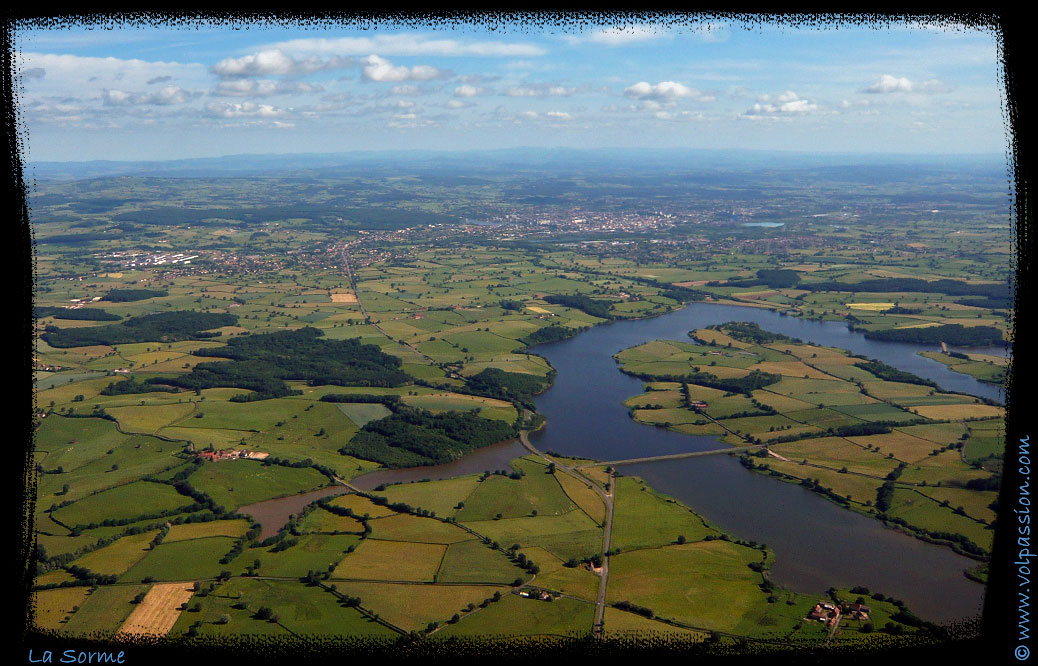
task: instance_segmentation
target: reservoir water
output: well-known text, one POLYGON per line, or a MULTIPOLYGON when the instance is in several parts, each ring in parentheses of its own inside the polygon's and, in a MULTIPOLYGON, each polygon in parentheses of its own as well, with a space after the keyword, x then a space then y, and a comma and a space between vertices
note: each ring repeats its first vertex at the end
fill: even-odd
MULTIPOLYGON (((948 622, 980 614, 984 587, 964 577, 963 571, 979 563, 942 546, 930 544, 883 526, 880 522, 841 508, 804 488, 744 469, 735 457, 722 455, 619 467, 622 473, 641 477, 657 489, 680 500, 714 524, 737 537, 768 544, 777 554, 770 576, 777 583, 803 593, 821 594, 830 587, 861 586, 903 599, 917 615, 934 622, 948 622)), ((611 460, 718 448, 721 444, 712 436, 695 437, 639 424, 630 418, 623 401, 642 392, 643 382, 619 372, 613 353, 655 339, 689 340, 687 331, 729 321, 752 321, 769 330, 809 342, 847 349, 937 382, 941 388, 1002 401, 1001 388, 949 370, 945 365, 918 355, 918 351, 940 349, 936 346, 870 341, 838 322, 819 322, 783 316, 765 309, 696 303, 674 312, 650 319, 621 321, 592 328, 569 340, 537 346, 530 351, 544 356, 558 372, 552 387, 536 398, 537 409, 548 419, 545 427, 530 437, 536 447, 566 455, 611 460)), ((350 482, 365 490, 381 484, 443 478, 505 468, 508 460, 526 453, 514 440, 488 447, 447 465, 372 472, 350 482)), ((969 351, 1006 356, 1003 347, 969 351)))
MULTIPOLYGON (((653 487, 676 498, 736 537, 766 543, 777 552, 771 575, 775 582, 803 593, 822 593, 831 586, 861 586, 903 599, 917 615, 939 623, 980 614, 984 586, 965 578, 962 571, 979 563, 942 546, 932 545, 885 527, 880 522, 848 511, 799 486, 745 470, 734 456, 707 457, 623 466, 618 471, 645 479, 653 487)), ((642 392, 643 381, 621 374, 612 355, 620 350, 656 339, 688 340, 687 331, 729 321, 752 321, 769 330, 810 342, 847 349, 937 382, 941 388, 1001 400, 1001 387, 976 381, 915 353, 930 346, 871 341, 838 322, 819 322, 787 317, 763 309, 698 303, 653 319, 622 321, 596 327, 568 340, 539 346, 530 351, 545 356, 558 372, 553 387, 536 398, 537 409, 548 419, 545 428, 530 437, 536 447, 568 455, 610 460, 719 448, 715 436, 695 437, 635 423, 621 402, 642 392)), ((999 348, 982 352, 1004 355, 1006 350, 999 348)))

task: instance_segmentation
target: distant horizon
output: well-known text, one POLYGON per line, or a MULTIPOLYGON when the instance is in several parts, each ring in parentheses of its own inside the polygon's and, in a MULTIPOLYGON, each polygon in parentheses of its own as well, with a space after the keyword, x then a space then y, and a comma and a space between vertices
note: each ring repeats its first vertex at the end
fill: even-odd
POLYGON ((975 157, 1004 159, 1007 154, 994 151, 974 152, 933 152, 929 153, 878 151, 822 151, 738 148, 727 149, 717 148, 679 148, 606 146, 586 148, 563 146, 546 147, 538 146, 516 146, 501 148, 415 149, 364 149, 317 152, 254 152, 191 156, 162 159, 101 159, 79 160, 48 160, 26 161, 27 165, 74 164, 159 164, 181 162, 259 158, 298 157, 331 158, 338 156, 385 155, 433 155, 437 154, 466 155, 513 152, 546 152, 601 153, 614 152, 675 153, 699 153, 792 156, 845 157, 915 159, 919 160, 975 157))

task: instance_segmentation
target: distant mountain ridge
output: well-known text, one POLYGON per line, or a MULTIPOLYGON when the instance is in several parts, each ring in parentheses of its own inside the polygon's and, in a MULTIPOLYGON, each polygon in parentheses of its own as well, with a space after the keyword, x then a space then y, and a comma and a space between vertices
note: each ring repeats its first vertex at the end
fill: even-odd
POLYGON ((829 154, 769 151, 615 148, 584 149, 562 148, 508 148, 492 150, 462 151, 410 150, 362 151, 336 153, 246 154, 161 161, 106 161, 65 162, 45 161, 25 163, 24 170, 25 179, 52 180, 74 180, 125 175, 130 176, 203 177, 238 176, 358 166, 364 164, 436 169, 477 165, 507 169, 557 167, 561 168, 614 169, 628 165, 633 168, 849 168, 889 166, 901 168, 922 166, 937 169, 977 169, 986 171, 1005 168, 1005 155, 829 154))

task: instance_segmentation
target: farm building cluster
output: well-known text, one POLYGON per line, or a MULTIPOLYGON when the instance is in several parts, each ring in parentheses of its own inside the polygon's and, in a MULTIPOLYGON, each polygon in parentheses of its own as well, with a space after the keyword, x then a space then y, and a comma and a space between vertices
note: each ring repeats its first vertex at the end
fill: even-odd
POLYGON ((195 453, 197 457, 210 461, 221 461, 239 459, 246 459, 263 460, 271 454, 264 452, 257 452, 246 450, 227 450, 213 451, 204 450, 195 453))
POLYGON ((828 627, 836 624, 845 616, 855 620, 864 621, 868 620, 870 610, 869 606, 859 603, 845 603, 838 605, 825 601, 819 601, 808 614, 806 619, 810 621, 824 622, 828 627))

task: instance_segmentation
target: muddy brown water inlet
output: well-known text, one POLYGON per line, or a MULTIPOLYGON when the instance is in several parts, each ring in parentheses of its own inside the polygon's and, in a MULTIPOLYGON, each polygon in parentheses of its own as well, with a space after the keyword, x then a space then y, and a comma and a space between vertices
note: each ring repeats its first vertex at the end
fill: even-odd
POLYGON ((510 461, 529 453, 518 440, 508 440, 479 449, 472 453, 452 462, 439 465, 396 469, 382 469, 362 475, 350 481, 351 485, 361 490, 372 490, 382 484, 407 483, 420 481, 425 479, 439 480, 474 474, 480 474, 486 471, 510 470, 510 461))
POLYGON ((321 498, 344 494, 349 490, 343 485, 334 485, 307 492, 252 504, 238 508, 236 512, 251 515, 261 527, 260 541, 275 535, 288 522, 291 517, 313 502, 321 498))

